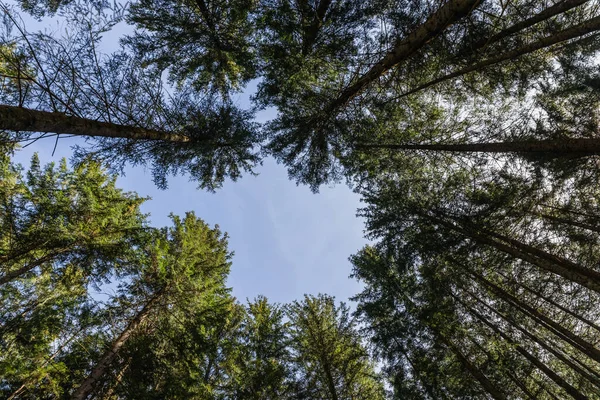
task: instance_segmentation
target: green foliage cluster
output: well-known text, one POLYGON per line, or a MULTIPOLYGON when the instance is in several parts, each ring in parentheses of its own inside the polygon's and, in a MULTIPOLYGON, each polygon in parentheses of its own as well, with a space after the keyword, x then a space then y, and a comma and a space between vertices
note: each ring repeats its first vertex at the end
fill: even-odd
POLYGON ((287 305, 272 304, 262 296, 245 305, 235 301, 226 285, 232 254, 227 247, 227 235, 188 212, 184 217, 172 216, 172 227, 150 228, 139 208, 144 199, 116 188, 114 176, 107 175, 96 163, 82 164, 70 171, 63 159, 58 169, 52 164, 42 168, 36 155, 27 173, 4 157, 2 167, 2 242, 0 284, 0 397, 10 399, 58 398, 145 399, 320 399, 326 397, 339 399, 383 397, 383 383, 361 338, 356 319, 350 317, 348 307, 327 296, 312 297, 287 305))

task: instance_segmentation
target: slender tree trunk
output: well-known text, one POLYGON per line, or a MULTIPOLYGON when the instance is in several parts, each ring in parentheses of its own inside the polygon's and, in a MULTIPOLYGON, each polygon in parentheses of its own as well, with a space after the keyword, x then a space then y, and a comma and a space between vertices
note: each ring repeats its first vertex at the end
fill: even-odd
POLYGON ((41 111, 6 105, 0 105, 0 130, 65 134, 94 137, 123 138, 137 140, 156 140, 183 143, 191 141, 189 137, 182 135, 161 131, 97 121, 68 115, 64 113, 41 111))
POLYGON ((600 278, 594 275, 600 275, 595 271, 589 270, 580 266, 574 267, 565 265, 560 258, 549 254, 527 245, 517 246, 511 245, 490 237, 489 232, 484 233, 480 233, 471 229, 464 228, 439 217, 435 217, 425 213, 418 213, 434 223, 440 224, 465 236, 472 239, 481 244, 488 245, 514 257, 520 259, 547 271, 558 275, 566 279, 579 284, 592 290, 600 293, 600 278), (531 253, 533 251, 537 254, 544 254, 548 257, 541 258, 531 253))
MULTIPOLYGON (((403 350, 401 345, 397 341, 394 336, 394 341, 395 341, 399 351, 409 363, 414 375, 415 379, 418 380, 431 399, 436 399, 432 391, 430 386, 427 382, 423 380, 421 376, 422 372, 418 369, 410 358, 407 352, 403 350)), ((440 393, 444 399, 446 398, 445 394, 441 391, 440 393)))
POLYGON ((449 340, 436 329, 432 328, 437 334, 437 335, 441 340, 455 355, 466 370, 474 377, 475 377, 485 390, 488 393, 496 400, 506 400, 506 396, 498 389, 494 385, 476 366, 471 363, 465 355, 463 355, 456 345, 449 340))
POLYGON ((509 337, 497 327, 481 314, 469 307, 468 312, 472 314, 490 328, 494 332, 496 333, 509 343, 513 344, 515 349, 532 364, 565 390, 570 395, 577 400, 587 400, 588 398, 567 382, 561 377, 542 362, 509 337))
POLYGON ((510 142, 495 142, 451 144, 356 144, 354 148, 362 149, 415 150, 457 152, 510 153, 521 153, 550 154, 556 156, 569 156, 578 155, 583 156, 595 154, 600 154, 600 139, 571 139, 567 138, 556 140, 522 141, 510 142))
POLYGON ((507 372, 507 374, 510 378, 529 398, 533 400, 537 400, 538 399, 537 395, 532 393, 526 386, 526 385, 517 378, 513 373, 509 372, 507 372))
POLYGON ((94 386, 97 381, 101 379, 110 365, 117 356, 120 350, 130 337, 136 330, 139 325, 143 323, 153 308, 155 304, 160 298, 162 294, 162 290, 154 295, 144 306, 140 312, 135 316, 108 349, 104 353, 94 367, 87 378, 81 384, 73 393, 71 397, 72 400, 85 400, 93 390, 94 386))
MULTIPOLYGON (((38 368, 43 368, 47 366, 51 362, 72 342, 72 340, 76 338, 78 334, 82 332, 85 329, 80 328, 67 340, 61 344, 59 348, 55 350, 55 352, 49 357, 45 359, 43 363, 38 368)), ((35 383, 39 379, 27 379, 18 389, 9 396, 6 400, 11 400, 16 399, 21 393, 27 389, 27 387, 35 383)))
POLYGON ((331 396, 332 400, 338 400, 337 390, 334 382, 329 363, 325 362, 324 361, 323 367, 327 383, 327 386, 331 396))
POLYGON ((600 227, 590 224, 559 217, 547 214, 541 213, 536 213, 536 215, 554 222, 561 223, 561 224, 573 226, 588 230, 593 232, 600 233, 600 227))
POLYGON ((133 358, 130 357, 119 371, 119 372, 115 378, 115 380, 114 384, 110 386, 109 390, 107 391, 103 397, 104 400, 110 400, 114 393, 115 389, 119 386, 126 371, 129 367, 133 358))
MULTIPOLYGON (((486 392, 492 396, 496 400, 506 400, 506 396, 497 388, 494 385, 476 366, 471 363, 467 357, 463 355, 458 347, 441 332, 437 326, 427 325, 436 335, 452 352, 467 371, 479 382, 486 392)), ((406 302, 410 302, 412 306, 415 307, 414 302, 406 296, 402 296, 406 302)))
POLYGON ((581 5, 589 1, 590 0, 563 0, 565 1, 560 1, 537 14, 531 17, 502 30, 499 32, 489 37, 480 39, 471 44, 467 50, 471 52, 471 53, 489 45, 497 42, 522 30, 537 24, 543 21, 565 12, 571 9, 581 5))
POLYGON ((473 276, 482 283, 500 298, 520 310, 526 315, 530 316, 532 319, 569 343, 595 361, 600 362, 600 351, 591 344, 554 321, 548 317, 504 290, 477 273, 470 272, 473 276))
MULTIPOLYGON (((512 318, 505 315, 500 312, 486 303, 476 295, 467 290, 468 294, 473 297, 476 301, 523 333, 528 338, 553 355, 576 373, 585 378, 595 386, 600 388, 600 380, 596 377, 589 374, 571 361, 563 354, 523 327, 512 318)), ((464 306, 467 307, 465 303, 461 301, 458 297, 453 294, 451 294, 456 300, 464 306)))
POLYGON ((570 357, 571 360, 579 365, 586 370, 590 374, 594 376, 599 382, 600 380, 600 373, 578 359, 571 356, 570 357))
MULTIPOLYGON (((529 398, 535 400, 536 398, 519 379, 508 371, 503 371, 529 398)), ((482 353, 488 357, 488 360, 492 360, 498 356, 493 356, 482 346, 473 338, 469 337, 470 341, 478 348, 480 349, 482 353)), ((466 308, 466 304, 460 300, 452 293, 449 294, 466 308)))
POLYGON ((12 271, 6 273, 2 276, 0 276, 0 286, 12 281, 13 280, 41 265, 47 262, 51 261, 60 254, 65 252, 67 250, 63 250, 58 252, 54 252, 46 255, 22 267, 12 271))
POLYGON ((324 114, 327 115, 334 113, 338 108, 343 106, 360 93, 368 86, 382 76, 392 68, 413 55, 430 41, 435 38, 446 29, 470 13, 473 9, 479 5, 480 0, 448 0, 443 6, 404 39, 398 40, 391 51, 353 84, 345 89, 338 97, 325 108, 324 114))
POLYGON ((302 45, 302 54, 307 55, 311 51, 314 44, 321 28, 325 20, 326 14, 333 0, 320 0, 318 5, 312 22, 308 29, 305 32, 305 33, 302 45))
POLYGON ((565 307, 554 301, 550 298, 535 290, 515 280, 510 280, 507 276, 500 272, 497 273, 506 279, 516 283, 519 286, 550 304, 556 307, 569 315, 573 316, 575 318, 600 332, 600 327, 592 321, 584 317, 579 315, 565 307))
POLYGON ((480 62, 458 70, 454 72, 428 82, 406 92, 396 98, 401 98, 420 91, 445 81, 459 77, 468 73, 481 70, 489 66, 503 62, 508 60, 512 60, 529 53, 590 33, 595 31, 600 30, 600 17, 595 17, 576 26, 566 29, 551 36, 514 50, 503 53, 480 62))

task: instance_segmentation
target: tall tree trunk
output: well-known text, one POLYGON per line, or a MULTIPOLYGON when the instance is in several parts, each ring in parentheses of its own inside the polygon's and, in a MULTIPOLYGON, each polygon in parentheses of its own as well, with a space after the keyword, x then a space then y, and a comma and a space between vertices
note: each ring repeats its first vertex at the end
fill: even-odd
POLYGON ((548 329, 556 335, 560 337, 595 361, 600 362, 600 350, 596 348, 590 343, 570 331, 535 309, 488 280, 481 275, 470 271, 471 275, 481 282, 501 299, 517 308, 537 322, 548 329))
POLYGON ((42 111, 7 105, 0 105, 0 130, 65 134, 94 137, 121 138, 139 140, 156 140, 182 143, 189 142, 190 138, 186 136, 167 132, 98 121, 67 115, 63 113, 42 111))
POLYGON ((103 400, 110 400, 114 393, 116 389, 120 384, 125 373, 129 367, 131 363, 132 359, 130 356, 128 359, 120 370, 115 378, 115 382, 110 387, 103 397, 103 400))
MULTIPOLYGON (((469 291, 465 291, 471 296, 480 304, 481 304, 489 310, 523 333, 528 338, 553 355, 576 373, 583 377, 600 389, 600 380, 596 377, 583 370, 580 366, 576 365, 563 354, 523 327, 512 318, 500 312, 486 303, 476 295, 469 291)), ((465 303, 460 300, 456 295, 451 294, 456 300, 464 306, 467 307, 465 303)))
POLYGON ((573 226, 588 230, 593 232, 600 233, 600 226, 593 225, 588 223, 581 222, 570 219, 558 217, 551 215, 543 213, 534 213, 538 216, 554 222, 561 223, 561 224, 573 226))
MULTIPOLYGON (((440 217, 434 216, 422 212, 418 214, 435 223, 440 224, 465 236, 472 239, 481 244, 488 245, 514 257, 520 259, 547 271, 558 275, 566 279, 579 284, 592 290, 600 293, 600 273, 587 269, 572 263, 575 266, 564 264, 562 259, 511 239, 512 243, 520 243, 520 247, 505 243, 490 236, 490 232, 481 233, 475 230, 459 226, 440 217), (544 259, 534 254, 540 254, 545 255, 544 259)), ((494 234, 497 237, 502 235, 494 234)))
POLYGON ((436 329, 432 328, 437 334, 437 335, 446 346, 452 351, 463 366, 473 377, 475 377, 485 390, 488 393, 496 400, 507 400, 506 396, 497 388, 494 385, 477 367, 470 362, 466 356, 462 354, 458 347, 436 329))
MULTIPOLYGON (((503 371, 507 376, 526 394, 528 398, 535 400, 536 398, 522 382, 513 374, 508 371, 503 371)), ((483 346, 476 341, 473 337, 469 337, 470 341, 478 348, 480 349, 482 353, 488 357, 488 360, 492 360, 498 357, 494 356, 487 351, 483 346)), ((454 294, 450 292, 450 295, 454 298, 464 306, 467 305, 457 298, 454 294)))
POLYGON ((518 379, 513 373, 509 372, 506 373, 509 377, 531 400, 537 400, 538 396, 530 391, 525 384, 518 379))
POLYGON ((139 325, 143 323, 152 310, 154 305, 160 298, 163 291, 160 290, 146 303, 140 312, 131 320, 127 326, 100 358, 92 370, 89 375, 73 393, 71 397, 72 400, 85 400, 93 390, 94 386, 103 376, 110 365, 117 356, 120 350, 127 341, 136 330, 139 325))
MULTIPOLYGON (((522 30, 537 24, 543 21, 565 12, 571 9, 581 5, 589 1, 590 0, 563 0, 565 1, 560 1, 531 17, 502 30, 499 32, 489 37, 485 37, 478 40, 471 44, 467 50, 472 53, 484 47, 497 42, 522 30)), ((461 55, 467 55, 466 51, 461 55)))
POLYGON ((494 332, 496 333, 509 343, 513 345, 516 350, 532 364, 565 390, 570 395, 577 400, 586 400, 589 398, 580 392, 542 362, 509 337, 497 327, 479 313, 471 308, 468 308, 468 312, 472 314, 490 328, 494 332))
POLYGON ((499 275, 510 281, 515 283, 527 291, 542 299, 548 303, 556 307, 569 315, 570 315, 589 326, 595 329, 600 333, 600 328, 597 324, 590 320, 574 312, 558 303, 554 301, 550 298, 535 290, 515 280, 512 280, 501 272, 498 272, 499 275))
MULTIPOLYGON (((462 354, 459 348, 449 339, 442 333, 438 326, 428 325, 428 326, 436 335, 436 337, 440 339, 457 358, 466 370, 479 382, 486 392, 492 396, 496 400, 506 400, 506 396, 497 388, 494 385, 476 366, 472 364, 466 356, 462 354)), ((402 295, 403 301, 410 303, 413 307, 417 308, 414 302, 407 295, 402 295)))
MULTIPOLYGON (((398 350, 404 357, 408 362, 413 372, 413 375, 417 381, 418 380, 431 399, 435 399, 436 397, 433 392, 428 382, 424 381, 421 376, 423 372, 417 368, 414 363, 410 358, 408 354, 402 347, 398 342, 396 338, 393 338, 398 348, 398 350)), ((447 398, 443 392, 444 391, 439 391, 443 399, 447 398)))
POLYGON ((578 155, 583 156, 595 154, 600 154, 600 139, 567 139, 551 140, 504 142, 490 142, 476 143, 454 144, 375 144, 356 144, 354 148, 362 149, 415 150, 457 152, 511 153, 529 153, 550 154, 556 156, 569 156, 578 155))
POLYGON ((306 31, 304 37, 302 45, 302 54, 307 55, 311 51, 314 44, 321 28, 325 20, 326 14, 333 0, 320 0, 316 10, 315 9, 314 17, 310 25, 306 31))
POLYGON ((59 255, 67 251, 68 250, 63 250, 51 253, 44 256, 15 270, 6 273, 2 276, 0 276, 0 286, 5 284, 21 276, 39 266, 47 262, 51 261, 59 255))
POLYGON ((323 365, 324 373, 326 378, 328 390, 330 392, 331 398, 333 400, 338 400, 338 396, 336 387, 333 378, 331 370, 331 367, 328 362, 324 362, 323 365))
POLYGON ((481 70, 489 66, 509 60, 515 59, 524 55, 568 40, 582 36, 595 31, 600 30, 600 16, 586 21, 580 24, 557 33, 553 35, 511 51, 505 52, 478 63, 474 63, 467 67, 428 82, 401 94, 396 98, 401 98, 420 91, 445 81, 459 77, 468 73, 481 70))
POLYGON ((478 6, 481 0, 448 0, 441 8, 428 18, 426 22, 419 26, 404 39, 398 40, 391 51, 353 84, 342 91, 340 95, 325 108, 324 115, 334 114, 337 109, 345 105, 353 98, 359 94, 368 86, 382 76, 392 68, 413 55, 430 41, 435 38, 446 29, 470 13, 474 8, 478 6))

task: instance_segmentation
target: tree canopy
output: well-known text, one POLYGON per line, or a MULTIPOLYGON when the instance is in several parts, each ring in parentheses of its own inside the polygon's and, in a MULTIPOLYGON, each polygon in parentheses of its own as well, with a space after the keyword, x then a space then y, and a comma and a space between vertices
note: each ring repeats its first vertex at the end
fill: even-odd
POLYGON ((122 399, 126 398, 271 399, 597 399, 600 392, 600 252, 599 158, 600 152, 600 4, 594 0, 519 1, 427 0, 142 0, 126 4, 81 0, 25 0, 0 7, 4 16, 0 42, 0 394, 6 398, 122 399), (321 185, 344 181, 363 198, 368 245, 350 257, 352 276, 363 284, 351 307, 326 294, 311 295, 282 305, 261 296, 243 303, 234 298, 225 281, 232 265, 226 235, 191 213, 172 217, 171 227, 152 228, 139 208, 145 199, 118 189, 113 174, 130 164, 150 167, 156 185, 166 189, 170 175, 184 174, 211 192, 255 169, 264 157, 272 157, 287 168, 290 178, 317 191, 321 185), (78 137, 72 169, 64 162, 43 167, 35 156, 27 172, 9 159, 20 146, 45 138, 78 137), (41 20, 59 16, 68 28, 67 33, 30 32, 21 11, 41 20), (104 35, 125 24, 131 28, 110 52, 102 51, 104 35), (103 285, 119 287, 105 302, 97 299, 103 285), (274 117, 259 124, 256 112, 271 110, 274 117), (249 104, 239 104, 241 94, 250 95, 249 104))

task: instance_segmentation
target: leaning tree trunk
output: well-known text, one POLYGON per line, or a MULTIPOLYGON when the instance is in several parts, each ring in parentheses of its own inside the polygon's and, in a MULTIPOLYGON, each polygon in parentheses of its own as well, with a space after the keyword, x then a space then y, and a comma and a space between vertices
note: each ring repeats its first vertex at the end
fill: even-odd
POLYGON ((587 325, 595 329, 600 333, 600 327, 595 323, 587 318, 576 313, 564 306, 556 302, 549 297, 544 295, 541 293, 516 280, 512 280, 501 272, 497 273, 507 280, 515 283, 522 288, 531 293, 537 297, 542 299, 548 303, 568 314, 587 325))
POLYGON ((490 394, 493 399, 498 400, 507 400, 506 396, 497 388, 494 385, 480 370, 479 368, 472 364, 468 358, 459 350, 457 346, 448 339, 436 329, 434 329, 443 343, 446 345, 457 358, 466 370, 479 382, 486 392, 490 394))
POLYGON ((600 350, 590 343, 570 331, 543 314, 533 307, 523 302, 514 296, 477 273, 470 272, 473 277, 480 282, 499 298, 515 307, 541 325, 585 354, 590 358, 600 363, 600 350))
MULTIPOLYGON (((492 398, 496 400, 507 400, 506 396, 486 377, 484 373, 466 357, 455 344, 440 331, 439 327, 432 325, 427 325, 448 349, 453 353, 464 368, 477 380, 487 393, 489 393, 492 398)), ((416 307, 415 303, 407 296, 403 296, 405 301, 409 302, 414 307, 416 307)))
POLYGON ((139 325, 145 321, 155 304, 160 298, 162 294, 162 290, 154 295, 144 306, 142 310, 135 316, 108 349, 104 353, 94 367, 87 378, 81 384, 73 393, 71 397, 72 400, 85 400, 93 390, 95 385, 105 374, 110 365, 116 358, 120 350, 131 336, 135 332, 139 325))
POLYGON ((442 225, 469 238, 483 245, 487 245, 516 258, 537 266, 542 269, 560 276, 570 281, 577 283, 594 291, 600 293, 600 273, 580 266, 576 264, 558 257, 512 239, 510 244, 502 241, 496 237, 501 235, 495 234, 496 238, 491 236, 490 232, 480 232, 457 225, 439 217, 435 217, 425 213, 418 213, 433 223, 442 225))
MULTIPOLYGON (((590 0, 563 0, 547 8, 535 15, 506 28, 491 36, 482 38, 476 41, 469 46, 467 50, 472 53, 491 44, 495 43, 503 39, 516 33, 569 10, 579 6, 589 1, 590 0)), ((462 55, 467 55, 465 50, 462 55)))
POLYGON ((418 27, 404 39, 400 40, 396 43, 391 51, 353 84, 345 89, 338 97, 325 108, 324 116, 335 113, 335 110, 344 105, 392 68, 401 62, 407 59, 450 26, 470 13, 479 4, 481 0, 449 0, 424 23, 418 27))
POLYGON ((471 308, 468 308, 468 312, 472 314, 490 328, 494 332, 500 336, 509 343, 525 358, 533 365, 565 390, 570 395, 577 400, 588 400, 588 398, 567 382, 555 372, 545 365, 546 364, 531 354, 525 349, 519 345, 481 314, 471 308))
POLYGON ((472 152, 495 153, 523 153, 546 154, 557 156, 569 156, 578 155, 582 156, 596 154, 600 154, 600 139, 578 138, 567 138, 555 140, 535 140, 508 142, 491 142, 475 143, 453 144, 395 144, 359 143, 354 146, 358 149, 374 149, 407 150, 441 151, 452 152, 472 152))
MULTIPOLYGON (((600 389, 600 381, 597 377, 590 374, 579 366, 570 361, 566 356, 534 334, 514 321, 514 319, 505 315, 486 303, 481 299, 470 291, 465 291, 480 304, 492 312, 523 333, 527 337, 553 355, 558 359, 568 366, 575 372, 585 378, 591 383, 600 389)), ((454 299, 467 308, 467 305, 455 295, 451 294, 454 299)))
POLYGON ((310 53, 317 38, 320 30, 324 23, 326 14, 333 0, 320 0, 316 10, 315 11, 313 20, 310 25, 305 31, 305 33, 302 45, 302 54, 306 56, 310 53))
POLYGON ((0 130, 49 133, 96 137, 121 138, 139 140, 157 140, 182 143, 190 141, 188 136, 156 130, 104 122, 73 116, 69 116, 63 113, 42 111, 7 105, 0 105, 0 130))
POLYGON ((428 82, 401 94, 396 98, 401 98, 428 88, 442 82, 462 76, 468 73, 481 70, 489 66, 509 60, 515 59, 524 55, 568 40, 576 38, 592 32, 600 30, 600 16, 586 21, 573 27, 566 29, 555 34, 517 49, 503 53, 480 62, 458 70, 454 72, 428 82))

